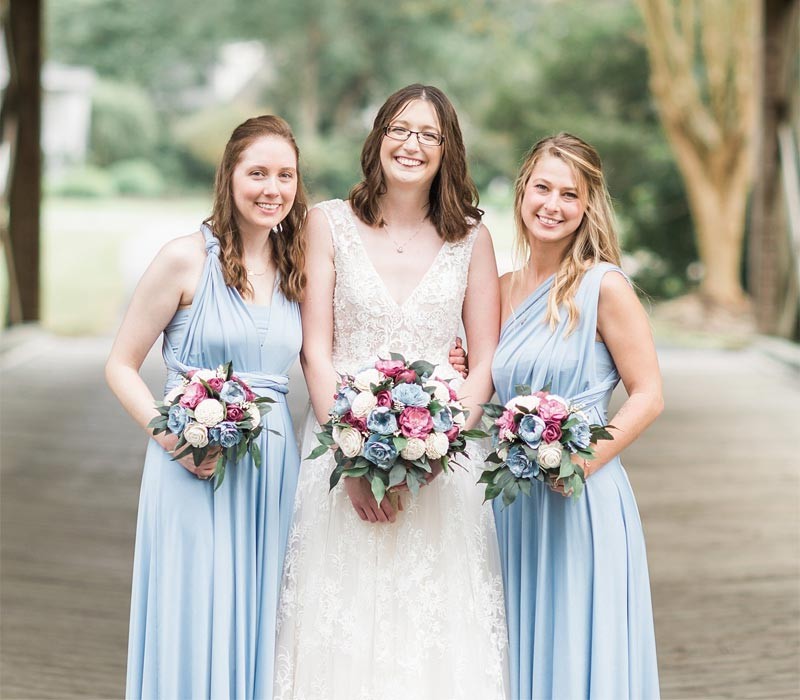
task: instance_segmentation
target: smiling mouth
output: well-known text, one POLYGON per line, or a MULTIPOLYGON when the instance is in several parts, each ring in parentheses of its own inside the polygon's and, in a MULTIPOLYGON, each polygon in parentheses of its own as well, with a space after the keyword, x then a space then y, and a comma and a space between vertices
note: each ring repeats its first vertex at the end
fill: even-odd
POLYGON ((266 203, 256 202, 256 206, 262 211, 268 213, 273 213, 277 211, 280 207, 280 203, 266 203))
POLYGON ((407 167, 414 167, 422 165, 423 163, 421 160, 399 156, 394 159, 400 164, 407 167))
POLYGON ((560 224, 562 220, 546 217, 541 215, 537 215, 537 219, 542 223, 548 226, 554 226, 560 224))

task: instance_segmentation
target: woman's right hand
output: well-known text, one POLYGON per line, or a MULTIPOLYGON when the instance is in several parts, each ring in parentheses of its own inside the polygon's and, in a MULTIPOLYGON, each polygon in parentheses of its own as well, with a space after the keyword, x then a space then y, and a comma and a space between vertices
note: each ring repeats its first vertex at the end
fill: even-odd
POLYGON ((344 477, 344 488, 356 512, 361 519, 372 523, 379 522, 395 522, 396 512, 392 506, 388 496, 383 498, 379 506, 366 479, 359 477, 344 477))
MULTIPOLYGON (((214 473, 220 452, 217 448, 209 451, 205 458, 199 465, 195 466, 193 456, 189 454, 175 461, 188 471, 200 479, 205 480, 209 479, 214 473)), ((176 435, 170 433, 168 434, 161 434, 154 438, 170 455, 174 455, 175 450, 178 440, 176 435)))

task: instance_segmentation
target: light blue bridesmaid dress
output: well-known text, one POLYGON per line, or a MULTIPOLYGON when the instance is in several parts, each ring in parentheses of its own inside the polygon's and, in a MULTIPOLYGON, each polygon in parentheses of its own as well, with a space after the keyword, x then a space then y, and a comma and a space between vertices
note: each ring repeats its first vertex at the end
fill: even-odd
MULTIPOLYGON (((520 495, 510 507, 494 502, 505 588, 510 648, 511 683, 513 700, 626 700, 650 700, 660 697, 648 572, 642 526, 629 481, 618 458, 614 458, 588 479, 583 495, 577 500, 568 499, 534 480, 531 498, 520 495)), ((567 313, 554 332, 544 320, 552 276, 518 307, 504 325, 492 367, 494 382, 501 403, 515 395, 515 385, 528 384, 534 391, 549 385, 552 393, 585 403, 590 422, 606 424, 609 398, 620 377, 605 345, 595 339, 599 290, 603 275, 620 268, 602 262, 586 272, 575 298, 581 313, 578 329, 566 336, 567 313)))
POLYGON ((232 360, 235 373, 249 383, 255 393, 276 400, 264 419, 266 428, 259 436, 263 465, 256 470, 248 456, 228 468, 222 486, 214 493, 213 480, 200 480, 173 460, 154 440, 148 446, 140 496, 133 575, 126 697, 169 700, 240 699, 271 698, 272 689, 276 610, 285 548, 300 460, 286 402, 287 374, 302 345, 298 304, 287 301, 276 286, 270 307, 245 304, 237 290, 225 285, 219 258, 219 243, 204 224, 207 258, 191 308, 177 311, 164 332, 163 355, 168 371, 165 393, 179 382, 178 373, 193 368, 212 368, 232 360))

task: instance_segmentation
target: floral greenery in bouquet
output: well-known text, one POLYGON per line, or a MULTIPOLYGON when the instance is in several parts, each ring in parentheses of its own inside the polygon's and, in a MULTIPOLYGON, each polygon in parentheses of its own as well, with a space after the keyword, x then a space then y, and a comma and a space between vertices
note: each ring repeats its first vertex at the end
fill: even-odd
POLYGON ((594 458, 594 446, 600 440, 610 440, 614 438, 608 431, 611 425, 590 424, 580 405, 573 404, 546 389, 532 393, 529 386, 521 385, 514 388, 517 394, 504 405, 483 403, 484 417, 495 447, 485 460, 498 466, 484 470, 478 483, 486 483, 485 500, 492 500, 501 494, 505 505, 511 504, 520 492, 529 496, 531 492, 531 480, 537 480, 553 484, 558 481, 576 499, 581 495, 585 481, 584 471, 571 457, 576 454, 586 460, 594 458))
POLYGON ((270 397, 258 397, 244 381, 233 374, 232 363, 228 362, 215 370, 205 369, 193 370, 182 376, 182 383, 169 392, 163 401, 155 402, 160 415, 153 418, 148 425, 156 436, 165 431, 179 436, 172 459, 177 460, 191 454, 196 467, 201 464, 212 448, 221 450, 214 472, 216 491, 223 483, 227 462, 236 462, 249 452, 256 469, 261 465, 260 449, 256 439, 262 431, 262 417, 272 409, 267 404, 275 402, 270 397))
POLYGON ((390 488, 405 484, 412 494, 418 493, 419 487, 427 484, 432 472, 432 463, 439 459, 444 470, 449 469, 451 460, 466 453, 467 440, 487 436, 482 430, 464 430, 467 414, 447 380, 434 377, 435 365, 423 360, 408 362, 401 354, 391 353, 389 360, 381 360, 352 376, 342 374, 328 420, 317 435, 320 443, 306 459, 314 459, 332 450, 336 466, 330 476, 330 489, 334 488, 342 476, 366 478, 379 505, 390 488))

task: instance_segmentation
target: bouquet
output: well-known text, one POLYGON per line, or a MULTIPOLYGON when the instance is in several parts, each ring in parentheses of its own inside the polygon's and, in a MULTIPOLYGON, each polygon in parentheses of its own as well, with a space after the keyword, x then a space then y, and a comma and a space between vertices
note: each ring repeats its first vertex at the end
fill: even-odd
POLYGON ((529 386, 515 386, 517 394, 504 405, 482 404, 495 447, 485 460, 499 466, 484 471, 478 483, 486 483, 485 500, 492 500, 502 493, 504 505, 510 505, 520 492, 530 496, 532 479, 553 484, 558 480, 562 482, 567 493, 571 490, 574 499, 581 495, 585 481, 583 469, 572 461, 572 455, 576 454, 585 459, 593 459, 594 453, 593 446, 601 439, 610 440, 614 437, 606 430, 614 426, 590 424, 581 407, 545 390, 532 393, 529 386))
POLYGON ((168 393, 164 400, 156 403, 159 414, 148 423, 155 436, 164 431, 180 436, 174 452, 173 461, 191 454, 195 465, 199 465, 213 448, 221 451, 214 470, 215 492, 223 482, 227 461, 239 461, 248 452, 257 468, 261 465, 260 449, 256 439, 262 430, 262 417, 271 410, 269 403, 275 403, 270 397, 257 397, 246 383, 233 374, 232 362, 211 370, 207 369, 193 370, 182 376, 182 383, 168 393))
POLYGON ((330 477, 330 489, 334 488, 342 476, 367 478, 376 501, 380 503, 390 488, 404 483, 414 495, 427 482, 432 471, 431 461, 440 460, 444 470, 449 469, 450 460, 466 452, 466 439, 487 436, 480 430, 464 431, 467 414, 447 380, 432 377, 436 367, 424 360, 408 363, 401 354, 391 353, 389 360, 379 360, 354 376, 341 375, 328 420, 317 435, 320 443, 306 459, 315 459, 332 449, 336 466, 330 477))

